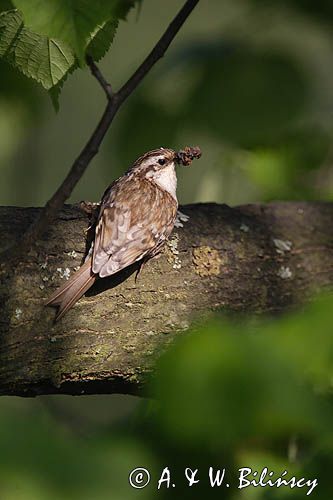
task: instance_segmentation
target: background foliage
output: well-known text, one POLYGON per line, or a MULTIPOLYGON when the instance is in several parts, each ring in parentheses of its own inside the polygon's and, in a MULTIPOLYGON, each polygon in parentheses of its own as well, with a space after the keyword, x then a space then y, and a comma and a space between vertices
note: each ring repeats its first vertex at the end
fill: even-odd
MULTIPOLYGON (((189 498, 218 495, 227 498, 285 498, 290 491, 257 488, 240 492, 235 487, 221 491, 208 488, 206 480, 190 489, 184 487, 183 466, 198 468, 205 473, 209 465, 230 470, 231 484, 235 484, 238 467, 249 465, 261 468, 266 465, 279 474, 285 469, 298 476, 317 477, 320 485, 312 495, 329 499, 331 469, 333 465, 332 406, 333 354, 331 317, 332 299, 327 297, 282 318, 225 318, 223 312, 209 324, 197 325, 161 362, 152 389, 158 399, 151 401, 118 396, 74 398, 68 397, 42 397, 32 401, 3 397, 0 402, 0 482, 2 499, 65 499, 148 498, 178 496, 189 498), (152 470, 152 484, 142 491, 130 489, 127 480, 129 469, 142 465, 152 470), (167 465, 174 471, 176 491, 155 491, 159 473, 167 465)), ((98 200, 106 185, 125 170, 131 161, 146 150, 162 145, 176 148, 186 144, 201 144, 204 158, 189 170, 179 172, 179 195, 181 202, 214 201, 233 204, 280 199, 315 199, 332 200, 333 196, 333 84, 332 2, 297 0, 270 1, 244 0, 213 0, 200 3, 168 52, 120 112, 100 152, 72 196, 72 201, 83 199, 98 200)), ((101 68, 116 90, 148 53, 183 1, 103 1, 0 0, 0 200, 3 205, 42 205, 51 196, 94 127, 104 105, 104 95, 84 65, 85 50, 101 61, 101 68)), ((291 498, 305 497, 304 489, 291 492, 291 498)))

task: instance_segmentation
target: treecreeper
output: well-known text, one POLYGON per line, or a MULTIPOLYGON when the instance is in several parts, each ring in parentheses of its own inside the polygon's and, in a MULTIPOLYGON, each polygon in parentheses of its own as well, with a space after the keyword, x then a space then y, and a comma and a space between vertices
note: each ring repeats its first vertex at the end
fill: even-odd
POLYGON ((146 153, 137 159, 124 175, 113 182, 106 190, 102 196, 98 218, 96 224, 94 239, 85 262, 75 274, 62 286, 55 291, 47 301, 46 305, 57 307, 56 320, 60 319, 80 298, 93 284, 97 278, 102 278, 113 275, 134 263, 139 262, 140 267, 150 259, 158 254, 173 230, 177 216, 178 202, 176 192, 177 184, 176 165, 189 166, 193 160, 201 157, 201 151, 199 147, 186 147, 178 152, 162 147, 146 153))

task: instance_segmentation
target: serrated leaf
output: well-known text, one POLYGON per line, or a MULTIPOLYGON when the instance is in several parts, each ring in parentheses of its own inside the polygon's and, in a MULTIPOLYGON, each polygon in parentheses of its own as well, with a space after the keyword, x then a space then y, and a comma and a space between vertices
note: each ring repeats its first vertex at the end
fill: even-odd
POLYGON ((17 68, 24 74, 40 83, 46 89, 50 89, 60 82, 75 63, 75 58, 73 53, 70 48, 63 43, 55 39, 51 39, 33 32, 24 27, 22 18, 19 12, 15 10, 2 13, 0 16, 0 56, 17 68))
POLYGON ((118 21, 110 20, 101 26, 99 25, 94 33, 90 42, 87 47, 86 52, 97 62, 102 59, 110 47, 111 44, 115 35, 118 24, 118 21))
POLYGON ((102 25, 110 20, 115 22, 126 15, 128 11, 134 4, 135 0, 52 0, 14 0, 15 5, 22 11, 24 17, 25 25, 29 27, 36 32, 62 41, 70 46, 82 64, 84 60, 84 54, 92 34, 98 25, 102 25))
MULTIPOLYGON (((110 21, 103 26, 98 26, 96 29, 96 34, 93 33, 91 41, 88 45, 87 52, 95 61, 99 61, 105 55, 111 44, 116 31, 117 26, 118 22, 110 21)), ((49 94, 53 105, 55 110, 58 111, 59 109, 59 98, 64 84, 67 78, 74 70, 78 68, 77 62, 69 69, 69 70, 63 78, 53 87, 49 90, 49 94)))
POLYGON ((60 111, 59 110, 59 98, 62 91, 63 86, 69 75, 73 73, 78 67, 78 65, 77 60, 73 65, 59 82, 54 86, 49 89, 48 92, 52 102, 52 104, 56 112, 60 111))

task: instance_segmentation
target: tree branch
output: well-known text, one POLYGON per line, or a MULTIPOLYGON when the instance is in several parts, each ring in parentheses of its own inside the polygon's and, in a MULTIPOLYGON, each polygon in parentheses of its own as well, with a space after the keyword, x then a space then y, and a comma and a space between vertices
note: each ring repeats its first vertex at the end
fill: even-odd
POLYGON ((21 255, 22 251, 28 251, 39 238, 47 228, 65 202, 84 173, 91 161, 93 157, 97 154, 102 141, 112 122, 120 106, 135 89, 157 61, 161 58, 194 8, 197 4, 199 0, 187 0, 182 8, 176 16, 154 48, 148 56, 135 72, 117 93, 112 93, 111 87, 106 81, 98 68, 90 59, 88 63, 93 74, 100 84, 107 96, 108 102, 102 117, 99 122, 92 135, 73 164, 62 183, 50 199, 46 204, 43 210, 39 212, 37 217, 24 233, 18 245, 14 248, 10 247, 5 249, 2 255, 3 260, 13 259, 21 255))
POLYGON ((199 0, 188 0, 168 27, 166 31, 157 43, 153 49, 143 62, 125 84, 121 88, 118 92, 117 96, 120 102, 123 102, 136 88, 146 75, 160 58, 162 58, 176 35, 194 8, 198 4, 199 0))
MULTIPOLYGON (((82 298, 62 320, 53 324, 54 310, 43 306, 44 301, 82 261, 85 252, 86 230, 90 223, 89 217, 76 206, 63 208, 54 224, 28 255, 14 268, 5 262, 0 269, 0 394, 33 396, 37 394, 56 393, 74 394, 111 392, 138 393, 153 370, 155 361, 166 348, 186 331, 193 320, 215 310, 272 314, 286 310, 301 302, 313 292, 333 286, 333 204, 290 202, 232 208, 214 204, 188 205, 180 210, 190 217, 183 228, 176 229, 172 235, 173 243, 168 246, 160 259, 148 262, 135 285, 134 269, 109 279, 99 279, 87 296, 82 298)), ((16 243, 24 227, 38 215, 40 209, 2 207, 0 211, 0 250, 6 242, 16 243)))

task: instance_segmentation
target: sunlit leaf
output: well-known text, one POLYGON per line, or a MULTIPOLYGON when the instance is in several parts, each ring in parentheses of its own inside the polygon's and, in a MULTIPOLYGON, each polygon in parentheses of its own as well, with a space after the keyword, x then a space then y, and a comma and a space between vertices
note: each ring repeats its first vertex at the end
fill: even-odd
POLYGON ((35 33, 29 30, 24 27, 21 15, 18 11, 9 11, 0 14, 0 56, 18 69, 24 74, 40 83, 45 89, 49 89, 54 86, 63 79, 66 74, 73 65, 75 61, 73 53, 66 45, 57 40, 48 38, 35 33))
POLYGON ((109 20, 116 22, 120 17, 124 17, 135 2, 135 0, 96 0, 92 1, 88 0, 15 0, 15 5, 22 11, 26 25, 34 31, 45 35, 51 38, 59 39, 66 43, 76 54, 80 61, 84 61, 84 54, 91 35, 98 25, 102 25, 109 20))

